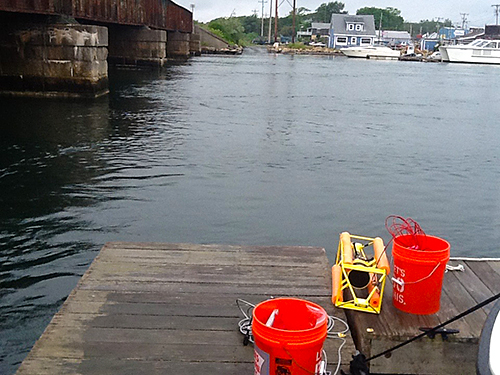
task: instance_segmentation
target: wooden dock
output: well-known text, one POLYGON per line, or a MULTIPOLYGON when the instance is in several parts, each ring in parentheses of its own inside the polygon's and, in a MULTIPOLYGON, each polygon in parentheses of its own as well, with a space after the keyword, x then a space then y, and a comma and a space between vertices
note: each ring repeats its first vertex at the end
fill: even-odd
MULTIPOLYGON (((500 260, 461 260, 453 259, 448 262, 450 266, 463 266, 463 271, 456 270, 447 272, 444 276, 440 310, 437 314, 424 316, 408 314, 396 309, 392 303, 392 284, 386 283, 384 299, 380 316, 346 310, 355 342, 360 351, 368 357, 378 354, 421 333, 420 327, 431 327, 439 325, 500 292, 500 260)), ((444 338, 438 335, 434 338, 425 337, 409 344, 393 352, 389 358, 380 357, 370 362, 372 373, 397 374, 475 374, 478 345, 480 334, 488 313, 495 304, 492 303, 475 312, 452 323, 445 328, 460 330, 458 334, 451 334, 444 338)))
MULTIPOLYGON (((238 329, 238 323, 243 317, 236 304, 237 297, 256 304, 271 297, 294 296, 318 303, 330 314, 345 319, 344 310, 336 309, 331 304, 331 273, 324 249, 307 247, 268 247, 143 243, 107 243, 101 251, 44 332, 18 370, 17 374, 53 375, 58 374, 149 374, 253 374, 253 346, 243 346, 243 336, 238 329)), ((326 339, 325 346, 329 362, 328 369, 335 369, 340 339, 326 339)), ((350 334, 342 351, 342 368, 346 370, 355 348, 350 334)))

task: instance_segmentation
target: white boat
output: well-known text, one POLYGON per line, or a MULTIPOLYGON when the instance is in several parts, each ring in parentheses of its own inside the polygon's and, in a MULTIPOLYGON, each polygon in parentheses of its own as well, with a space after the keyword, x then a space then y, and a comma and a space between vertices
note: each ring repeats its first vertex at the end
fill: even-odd
POLYGON ((500 302, 497 302, 490 312, 482 330, 479 345, 477 364, 477 375, 500 375, 500 358, 498 354, 500 353, 500 302))
POLYGON ((378 46, 371 45, 367 46, 357 46, 342 48, 341 52, 348 57, 362 58, 377 59, 398 59, 400 56, 400 51, 391 49, 391 48, 384 46, 378 46))
POLYGON ((464 45, 456 45, 440 46, 439 49, 442 55, 442 60, 451 62, 472 63, 495 64, 500 64, 500 39, 476 39, 471 43, 464 45))
POLYGON ((440 46, 439 48, 439 52, 441 56, 441 61, 444 62, 448 62, 449 60, 449 59, 446 47, 448 46, 440 46))

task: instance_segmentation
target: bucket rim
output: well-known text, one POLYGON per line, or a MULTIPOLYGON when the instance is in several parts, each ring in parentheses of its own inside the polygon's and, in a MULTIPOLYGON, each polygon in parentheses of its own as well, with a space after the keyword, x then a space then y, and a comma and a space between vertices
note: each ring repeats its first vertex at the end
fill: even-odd
POLYGON ((438 257, 430 259, 423 259, 423 260, 412 257, 405 256, 404 254, 397 253, 396 256, 393 252, 393 258, 403 259, 407 261, 421 263, 419 264, 426 265, 434 265, 437 263, 448 263, 450 256, 449 254, 441 258, 438 257))
POLYGON ((408 251, 420 253, 428 253, 436 255, 440 253, 445 253, 450 252, 451 247, 450 243, 446 240, 442 238, 436 236, 424 234, 418 234, 414 236, 424 238, 429 238, 434 240, 438 240, 446 244, 446 247, 442 249, 436 250, 419 249, 415 249, 408 247, 400 242, 400 239, 405 238, 412 237, 415 235, 408 234, 398 236, 393 239, 393 252, 396 244, 399 247, 408 251))
MULTIPOLYGON (((328 315, 325 309, 319 305, 313 302, 306 300, 298 298, 288 297, 277 297, 279 298, 269 299, 261 302, 257 304, 254 308, 252 313, 254 324, 258 323, 260 329, 272 332, 281 332, 286 335, 293 333, 312 333, 316 331, 322 331, 324 326, 326 327, 328 324, 328 315), (268 326, 257 318, 255 313, 258 308, 267 303, 278 300, 285 301, 303 302, 321 310, 323 312, 323 316, 324 320, 319 324, 313 327, 304 329, 282 329, 268 326)), ((327 333, 325 331, 325 336, 327 333)))

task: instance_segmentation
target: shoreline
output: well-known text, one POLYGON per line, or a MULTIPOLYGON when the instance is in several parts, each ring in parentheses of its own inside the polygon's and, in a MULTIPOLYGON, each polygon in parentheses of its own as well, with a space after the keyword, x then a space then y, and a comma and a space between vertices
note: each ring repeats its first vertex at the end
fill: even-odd
POLYGON ((300 55, 329 55, 344 56, 339 50, 323 47, 303 48, 294 48, 280 47, 268 46, 267 49, 269 53, 295 54, 300 55))

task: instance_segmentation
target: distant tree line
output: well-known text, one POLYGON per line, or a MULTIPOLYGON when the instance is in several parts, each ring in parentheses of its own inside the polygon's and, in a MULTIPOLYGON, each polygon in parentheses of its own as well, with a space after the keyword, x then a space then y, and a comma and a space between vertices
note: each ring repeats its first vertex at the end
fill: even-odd
MULTIPOLYGON (((269 29, 269 18, 264 18, 263 27, 264 31, 261 37, 262 25, 262 19, 255 14, 248 16, 218 18, 204 24, 199 23, 200 26, 206 28, 227 40, 228 42, 241 45, 248 45, 252 40, 261 39, 267 40, 269 29)), ((384 9, 373 7, 365 7, 357 10, 356 15, 374 15, 376 29, 407 31, 411 33, 413 37, 418 34, 431 33, 436 31, 443 26, 451 26, 452 22, 448 19, 440 22, 431 20, 423 20, 417 23, 407 23, 401 15, 401 11, 395 8, 389 7, 384 9)), ((331 14, 348 14, 344 9, 345 4, 338 1, 323 3, 313 12, 306 8, 302 7, 296 8, 295 21, 295 31, 307 30, 313 22, 329 23, 331 19, 331 14)), ((278 35, 290 37, 294 34, 293 25, 293 14, 292 10, 287 16, 278 18, 278 35)), ((271 25, 272 40, 274 40, 274 16, 271 25)))

